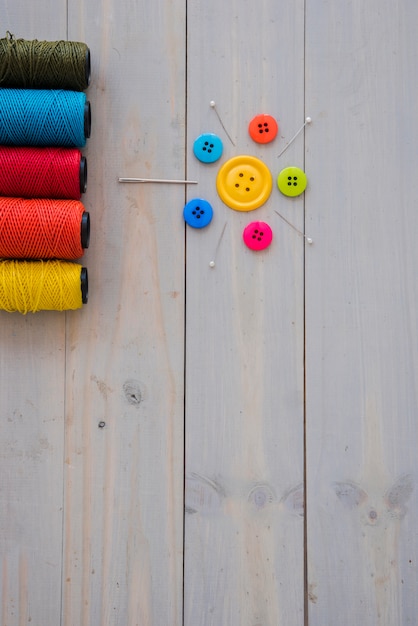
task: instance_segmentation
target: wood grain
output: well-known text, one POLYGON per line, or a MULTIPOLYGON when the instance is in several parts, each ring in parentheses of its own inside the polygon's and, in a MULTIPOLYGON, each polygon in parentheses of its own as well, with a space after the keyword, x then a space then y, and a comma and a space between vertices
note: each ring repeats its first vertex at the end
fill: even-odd
MULTIPOLYGON (((20 626, 29 622, 36 624, 59 624, 61 606, 62 538, 63 504, 63 431, 64 425, 65 315, 46 312, 24 315, 0 312, 1 371, 0 386, 1 420, 0 425, 0 625, 5 626, 20 626)), ((0 20, 3 30, 2 38, 9 29, 16 37, 45 39, 66 37, 66 10, 64 2, 45 1, 42 6, 43 12, 54 16, 54 21, 44 19, 38 7, 18 0, 12 2, 5 0, 0 7, 0 20)))
POLYGON ((184 189, 124 187, 117 182, 118 176, 152 173, 155 177, 184 177, 185 95, 185 6, 158 1, 150 5, 122 6, 106 2, 85 6, 79 2, 50 4, 29 8, 16 1, 2 6, 2 24, 20 37, 87 41, 92 53, 92 84, 87 93, 92 105, 92 136, 85 151, 89 165, 88 193, 82 199, 92 218, 91 245, 83 260, 89 271, 90 302, 75 315, 40 314, 29 319, 3 314, 1 327, 3 368, 1 384, 2 422, 1 483, 2 626, 20 625, 32 620, 35 624, 181 624, 182 604, 184 225, 181 215, 184 189))
POLYGON ((303 162, 303 141, 293 145, 279 161, 277 155, 303 121, 303 3, 241 2, 188 3, 188 71, 187 176, 200 182, 197 189, 188 189, 188 198, 201 197, 212 203, 215 217, 205 230, 187 229, 186 383, 186 509, 185 532, 185 625, 233 624, 303 624, 303 390, 303 240, 274 214, 274 209, 280 210, 297 225, 303 225, 303 199, 292 201, 281 196, 276 186, 267 204, 249 214, 228 209, 218 198, 215 185, 218 166, 234 155, 251 154, 264 160, 275 178, 282 166, 303 162), (272 246, 258 255, 245 247, 242 240, 243 227, 253 219, 269 222, 275 233, 272 246), (224 149, 221 161, 206 166, 193 157, 193 140, 203 132, 213 132, 222 138, 224 149), (248 126, 250 121, 257 113, 268 113, 278 118, 280 129, 278 140, 262 146, 249 139, 248 126), (216 108, 235 145, 231 144, 209 102, 215 100, 216 108), (214 268, 209 267, 225 224, 214 268))
POLYGON ((51 313, 25 318, 2 312, 1 319, 1 375, 0 393, 2 408, 2 418, 0 422, 0 528, 1 624, 22 624, 32 620, 36 623, 60 622, 60 595, 62 560, 62 495, 63 473, 62 469, 64 400, 64 332, 63 319, 57 320, 51 313))
POLYGON ((92 108, 92 134, 85 151, 89 166, 88 190, 82 199, 92 219, 91 244, 83 259, 90 275, 90 301, 80 312, 27 315, 0 313, 0 625, 127 626, 325 626, 389 626, 416 624, 418 575, 416 530, 418 518, 416 444, 418 305, 416 233, 418 188, 416 149, 418 138, 416 69, 418 8, 413 0, 330 3, 326 0, 266 0, 117 2, 113 0, 28 3, 6 0, 0 8, 2 27, 23 38, 85 40, 92 52, 92 82, 87 92, 92 108), (215 184, 218 167, 233 155, 259 156, 276 177, 282 168, 293 164, 306 170, 309 185, 303 197, 286 199, 275 186, 266 204, 250 214, 232 211, 219 200, 215 184), (252 220, 268 221, 275 233, 271 247, 258 254, 243 245, 242 230, 252 220), (205 230, 185 227, 181 209, 193 196, 209 200, 215 217, 205 230), (280 122, 277 140, 261 147, 248 136, 248 122, 258 113, 270 113, 280 122), (206 166, 193 156, 193 140, 203 132, 214 132, 224 141, 221 161, 206 166), (120 185, 118 176, 198 180, 196 186, 120 185), (308 115, 314 120, 279 159, 278 155, 308 115), (276 215, 275 210, 314 239, 312 246, 276 215), (209 103, 214 99, 222 124, 209 103))
POLYGON ((342 626, 358 622, 367 625, 407 624, 416 622, 417 544, 414 529, 417 523, 416 476, 417 334, 416 233, 418 186, 415 174, 418 127, 415 114, 416 84, 412 80, 417 52, 415 30, 418 12, 413 1, 397 5, 372 1, 366 5, 307 1, 306 103, 315 121, 306 139, 306 167, 312 183, 306 198, 307 227, 317 243, 306 258, 307 384, 307 435, 308 553, 310 596, 310 624, 338 623, 342 626))
POLYGON ((87 154, 91 173, 86 200, 92 219, 92 243, 86 258, 91 278, 91 301, 79 318, 70 318, 67 330, 67 387, 63 624, 137 625, 181 624, 182 609, 183 467, 184 224, 181 216, 185 189, 154 185, 122 185, 117 177, 144 176, 184 179, 185 109, 185 5, 165 2, 122 4, 108 0, 102 4, 99 19, 97 5, 71 4, 69 27, 70 38, 82 34, 92 49, 92 84, 88 91, 92 102, 92 135, 87 154))

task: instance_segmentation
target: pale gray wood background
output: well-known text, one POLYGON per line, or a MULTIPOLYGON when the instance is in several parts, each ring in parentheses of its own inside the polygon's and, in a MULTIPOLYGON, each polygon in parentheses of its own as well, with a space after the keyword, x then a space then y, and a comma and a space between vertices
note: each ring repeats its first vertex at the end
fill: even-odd
POLYGON ((417 383, 416 205, 418 200, 416 86, 418 8, 414 2, 297 0, 219 0, 91 1, 5 0, 0 8, 1 27, 23 38, 85 40, 92 52, 92 82, 87 92, 92 105, 92 136, 85 151, 89 166, 88 191, 82 199, 92 218, 91 245, 84 258, 90 277, 90 301, 80 312, 0 316, 0 566, 1 626, 136 626, 208 626, 399 625, 417 623, 417 383), (192 155, 193 140, 203 132, 216 132, 225 144, 221 163, 238 154, 258 155, 275 177, 287 164, 305 168, 310 183, 302 198, 284 198, 275 186, 268 202, 254 213, 237 213, 220 202, 214 185, 219 164, 203 165, 192 155), (275 234, 271 248, 261 253, 250 253, 241 240, 243 227, 254 218, 269 222, 275 234), (208 199, 215 209, 213 222, 201 232, 184 226, 183 203, 194 196, 208 199), (278 118, 280 135, 271 145, 259 146, 248 137, 248 121, 262 111, 278 118), (120 185, 119 175, 198 179, 198 186, 120 185), (308 116, 314 120, 279 159, 278 154, 308 116), (275 210, 314 239, 312 247, 275 214, 275 210), (209 101, 215 100, 232 145, 209 101), (214 268, 208 267, 225 226, 214 268))
POLYGON ((306 166, 311 184, 306 199, 306 227, 316 241, 306 264, 307 535, 310 611, 310 624, 414 624, 417 620, 417 368, 417 250, 416 246, 418 183, 416 174, 418 125, 415 109, 418 7, 415 2, 307 2, 306 27, 306 105, 315 121, 306 138, 306 166))

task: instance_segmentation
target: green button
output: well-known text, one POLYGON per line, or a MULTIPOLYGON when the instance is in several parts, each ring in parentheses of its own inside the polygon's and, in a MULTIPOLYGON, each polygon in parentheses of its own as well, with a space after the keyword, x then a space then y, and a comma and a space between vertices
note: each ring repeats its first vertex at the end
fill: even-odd
POLYGON ((285 195, 294 197, 300 195, 305 191, 307 184, 307 177, 303 170, 294 166, 283 169, 279 174, 277 180, 279 190, 285 195))

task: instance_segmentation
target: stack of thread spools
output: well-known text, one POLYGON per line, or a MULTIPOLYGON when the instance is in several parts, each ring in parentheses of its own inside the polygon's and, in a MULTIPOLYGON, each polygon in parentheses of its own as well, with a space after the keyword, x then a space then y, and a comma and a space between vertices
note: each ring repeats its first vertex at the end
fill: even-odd
POLYGON ((54 42, 17 39, 8 32, 6 37, 0 40, 0 309, 24 313, 45 310, 61 311, 81 308, 88 298, 88 282, 87 269, 77 262, 89 245, 90 229, 90 217, 80 200, 87 186, 87 161, 79 149, 85 146, 91 127, 91 108, 84 92, 90 82, 90 51, 86 44, 79 42, 58 41, 54 42))

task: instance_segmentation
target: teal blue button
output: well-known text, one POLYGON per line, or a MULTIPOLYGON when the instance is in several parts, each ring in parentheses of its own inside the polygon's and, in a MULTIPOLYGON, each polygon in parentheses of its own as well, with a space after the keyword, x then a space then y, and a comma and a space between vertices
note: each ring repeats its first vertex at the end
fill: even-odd
POLYGON ((220 138, 216 135, 212 133, 206 133, 199 136, 195 141, 193 147, 193 151, 197 159, 205 163, 211 163, 217 161, 221 157, 223 150, 223 144, 220 138))

